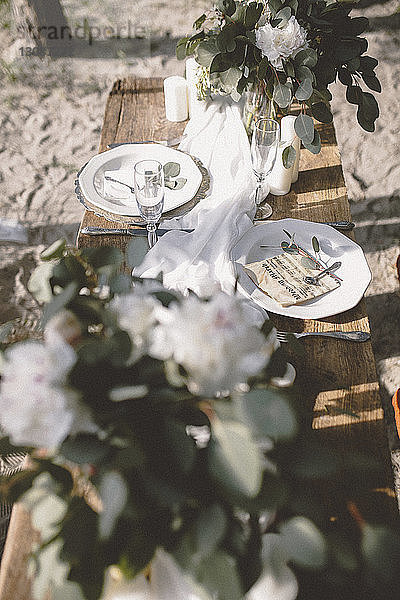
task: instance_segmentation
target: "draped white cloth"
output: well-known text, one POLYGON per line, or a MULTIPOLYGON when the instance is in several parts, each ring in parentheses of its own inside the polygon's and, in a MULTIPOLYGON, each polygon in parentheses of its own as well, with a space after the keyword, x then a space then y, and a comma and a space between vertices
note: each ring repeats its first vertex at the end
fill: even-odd
POLYGON ((229 257, 231 248, 251 225, 255 210, 253 197, 255 186, 248 140, 241 118, 239 105, 226 100, 209 102, 207 109, 188 122, 180 148, 199 158, 211 175, 210 195, 200 202, 186 215, 163 224, 167 228, 194 228, 193 232, 174 231, 163 236, 148 253, 141 265, 135 268, 134 275, 153 278, 162 272, 164 286, 184 292, 190 289, 200 296, 206 296, 213 292, 213 285, 217 285, 230 294, 235 282, 233 267, 229 257))

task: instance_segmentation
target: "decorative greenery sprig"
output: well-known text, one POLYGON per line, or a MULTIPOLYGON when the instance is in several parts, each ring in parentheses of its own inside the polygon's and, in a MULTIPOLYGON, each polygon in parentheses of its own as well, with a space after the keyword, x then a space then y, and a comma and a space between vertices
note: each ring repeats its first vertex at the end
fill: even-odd
MULTIPOLYGON (((346 97, 348 102, 357 106, 357 119, 361 127, 373 133, 379 113, 378 103, 372 93, 363 90, 363 86, 379 93, 382 87, 374 71, 379 61, 366 55, 368 41, 359 35, 368 29, 368 19, 362 17, 350 18, 351 7, 334 0, 268 0, 264 2, 237 0, 217 0, 215 9, 204 14, 194 23, 195 33, 180 40, 177 45, 177 57, 182 59, 193 54, 198 64, 209 71, 210 93, 226 94, 237 100, 255 84, 261 87, 269 98, 286 114, 293 102, 299 103, 301 112, 295 123, 295 131, 310 152, 319 153, 321 146, 320 135, 314 127, 313 116, 318 122, 329 123, 333 120, 329 104, 332 96, 328 86, 338 79, 346 88, 346 97), (285 36, 285 44, 279 47, 278 32, 285 36), (288 45, 293 44, 293 51, 287 50, 288 45)), ((289 154, 285 159, 286 167, 294 161, 289 154)))

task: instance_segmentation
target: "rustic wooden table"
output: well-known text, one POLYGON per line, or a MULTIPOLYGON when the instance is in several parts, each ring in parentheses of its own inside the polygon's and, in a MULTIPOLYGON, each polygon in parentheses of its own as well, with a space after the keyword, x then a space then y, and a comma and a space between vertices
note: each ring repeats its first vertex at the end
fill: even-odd
MULTIPOLYGON (((374 357, 370 342, 356 345, 338 340, 312 338, 301 341, 306 351, 302 357, 292 357, 297 370, 298 388, 310 415, 310 424, 326 442, 332 452, 341 456, 343 460, 353 452, 361 450, 376 458, 381 466, 380 474, 368 481, 369 493, 356 500, 364 516, 377 522, 394 523, 397 519, 397 513, 385 426, 374 357)), ((304 150, 301 151, 299 179, 287 196, 273 198, 274 219, 289 217, 319 222, 324 221, 351 220, 349 204, 333 125, 318 125, 323 144, 321 153, 315 156, 304 150)), ((162 79, 126 79, 115 83, 107 101, 99 152, 106 151, 108 143, 151 139, 160 140, 181 136, 186 123, 171 123, 165 120, 162 79)), ((30 600, 29 585, 26 573, 26 561, 29 545, 33 536, 26 513, 18 506, 13 514, 0 574, 0 600, 30 600)), ((370 331, 364 300, 354 308, 344 313, 320 320, 300 320, 270 315, 278 329, 295 331, 352 330, 370 331)), ((118 236, 91 237, 78 232, 77 243, 81 247, 113 245, 124 250, 130 238, 118 236)), ((81 226, 117 227, 120 226, 86 210, 81 226)))

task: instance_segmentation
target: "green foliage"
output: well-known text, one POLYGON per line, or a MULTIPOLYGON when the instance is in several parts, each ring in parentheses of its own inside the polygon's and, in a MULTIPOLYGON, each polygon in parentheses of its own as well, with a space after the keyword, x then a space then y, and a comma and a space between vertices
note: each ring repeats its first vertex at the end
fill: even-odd
MULTIPOLYGON (((192 55, 200 65, 209 70, 210 78, 210 89, 204 91, 205 97, 213 93, 229 95, 236 101, 254 85, 259 85, 279 109, 287 109, 295 99, 302 104, 303 113, 307 106, 315 119, 323 123, 330 123, 332 119, 329 103, 331 96, 327 87, 338 79, 347 89, 346 96, 349 102, 358 105, 357 119, 361 127, 368 131, 374 131, 375 122, 379 115, 376 102, 369 93, 362 90, 361 84, 375 92, 381 92, 381 85, 374 71, 379 61, 366 55, 368 44, 360 35, 368 29, 368 18, 350 16, 351 9, 339 2, 327 0, 270 0, 266 3, 254 1, 249 3, 239 0, 222 0, 216 5, 220 12, 220 19, 214 28, 205 32, 202 28, 207 16, 203 15, 196 21, 194 34, 178 41, 176 54, 180 60, 192 55), (256 31, 267 13, 273 28, 283 29, 293 15, 307 32, 308 47, 283 60, 283 67, 276 69, 256 45, 256 31), (270 11, 265 14, 265 3, 270 11)), ((320 151, 319 137, 309 133, 302 140, 306 148, 315 154, 320 151)))
MULTIPOLYGON (((76 392, 82 406, 92 414, 93 428, 91 432, 71 434, 45 458, 28 447, 17 450, 32 453, 31 468, 1 482, 1 495, 12 501, 22 497, 42 535, 44 544, 33 557, 36 568, 34 591, 37 597, 49 586, 55 598, 96 600, 101 597, 104 573, 109 565, 118 565, 126 577, 133 577, 150 563, 158 546, 166 549, 203 592, 228 600, 241 600, 262 573, 268 573, 278 587, 283 585, 288 562, 299 576, 300 593, 309 598, 308 586, 314 584, 329 597, 341 597, 343 581, 354 590, 360 582, 375 598, 384 598, 393 584, 400 551, 400 538, 396 532, 354 516, 355 510, 349 510, 379 468, 366 454, 350 453, 344 464, 339 455, 312 435, 308 410, 302 405, 301 394, 271 387, 268 380, 287 366, 282 350, 275 353, 266 369, 241 392, 225 398, 203 398, 187 389, 187 375, 174 360, 160 361, 144 353, 132 359, 137 344, 120 326, 108 304, 117 291, 127 293, 136 279, 120 273, 122 257, 115 249, 84 250, 68 249, 61 242, 43 256, 50 258, 37 281, 48 292, 44 321, 68 308, 80 323, 81 336, 75 346, 76 362, 68 376, 67 386, 76 392), (263 534, 279 537, 281 547, 266 561, 263 534), (99 494, 105 506, 99 514, 88 503, 99 494)), ((317 146, 321 139, 306 115, 301 115, 295 123, 306 143, 317 146)), ((170 304, 182 302, 180 296, 153 283, 152 295, 167 309, 170 304)), ((291 232, 284 231, 289 241, 281 242, 285 252, 300 252, 291 232)), ((9 438, 0 438, 0 455, 16 450, 9 438)), ((273 326, 266 321, 261 332, 268 338, 273 326)), ((370 98, 364 109, 367 115, 375 114, 370 98)), ((135 247, 128 252, 128 261, 133 262, 135 247)), ((319 252, 318 240, 312 240, 314 252, 319 252)), ((286 163, 295 158, 288 148, 286 163)), ((7 326, 2 333, 5 342, 10 330, 7 326)))

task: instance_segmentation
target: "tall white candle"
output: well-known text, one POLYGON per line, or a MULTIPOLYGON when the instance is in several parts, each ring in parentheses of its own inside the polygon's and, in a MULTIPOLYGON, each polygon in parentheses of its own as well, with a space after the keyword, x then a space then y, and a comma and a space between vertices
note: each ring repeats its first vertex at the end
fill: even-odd
POLYGON ((183 121, 188 118, 188 99, 187 84, 185 78, 178 76, 172 76, 164 79, 164 93, 166 116, 167 120, 175 122, 183 121))
POLYGON ((278 146, 276 161, 272 171, 267 177, 267 181, 270 187, 270 193, 279 196, 287 194, 290 190, 292 181, 292 173, 293 167, 286 169, 283 164, 282 155, 283 150, 290 145, 290 141, 281 141, 278 146))
POLYGON ((190 118, 192 118, 197 114, 204 111, 206 107, 206 101, 198 99, 197 89, 198 73, 199 65, 193 57, 191 57, 186 60, 185 67, 185 72, 188 89, 189 113, 190 118))
POLYGON ((296 134, 294 127, 296 116, 292 115, 288 115, 281 119, 281 140, 286 142, 290 141, 292 145, 296 151, 296 157, 295 162, 293 166, 292 173, 292 184, 298 180, 299 167, 300 151, 300 147, 301 143, 299 138, 296 134))

